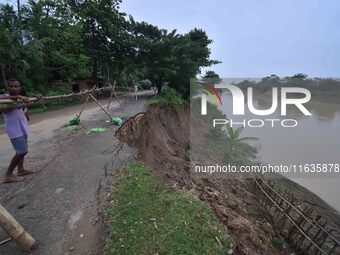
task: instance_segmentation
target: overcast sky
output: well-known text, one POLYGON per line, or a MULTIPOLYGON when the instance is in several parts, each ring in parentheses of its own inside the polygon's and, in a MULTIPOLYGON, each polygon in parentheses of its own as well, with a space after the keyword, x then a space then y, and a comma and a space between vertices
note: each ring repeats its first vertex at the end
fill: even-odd
POLYGON ((340 1, 334 0, 237 0, 163 0, 123 0, 120 10, 132 15, 138 21, 145 21, 169 30, 176 29, 181 33, 186 33, 195 27, 204 29, 214 42, 211 46, 212 58, 220 60, 224 63, 211 67, 222 77, 261 77, 272 74, 276 74, 280 76, 292 75, 299 72, 303 72, 313 77, 340 77, 340 1))
MULTIPOLYGON (((305 73, 312 77, 340 77, 340 1, 334 0, 208 0, 123 0, 120 10, 132 15, 138 21, 145 21, 169 30, 177 29, 179 33, 186 33, 195 27, 204 29, 214 42, 211 46, 212 58, 222 61, 224 63, 211 67, 222 77, 261 77, 272 74, 283 76, 292 75, 299 72, 305 73)), ((13 0, 0 0, 1 3, 17 3, 13 0)))

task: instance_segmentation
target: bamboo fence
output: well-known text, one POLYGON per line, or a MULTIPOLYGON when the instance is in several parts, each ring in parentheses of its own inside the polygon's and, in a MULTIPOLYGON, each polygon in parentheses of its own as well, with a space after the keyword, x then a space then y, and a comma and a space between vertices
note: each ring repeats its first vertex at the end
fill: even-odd
POLYGON ((324 219, 312 208, 306 205, 297 205, 298 199, 286 191, 284 195, 279 194, 274 187, 274 183, 264 180, 259 174, 252 174, 253 187, 259 201, 259 205, 270 218, 272 223, 282 236, 295 248, 301 253, 298 254, 318 255, 322 254, 327 255, 336 255, 340 254, 340 242, 335 236, 340 236, 339 229, 335 226, 330 224, 324 219))
POLYGON ((36 98, 29 98, 30 102, 31 103, 17 102, 15 100, 5 99, 0 99, 0 110, 7 110, 19 108, 36 105, 44 105, 48 103, 61 104, 84 101, 85 98, 90 94, 95 94, 97 98, 109 97, 113 93, 120 96, 125 96, 131 94, 133 88, 115 86, 113 91, 113 86, 109 86, 105 87, 89 90, 83 91, 78 93, 74 93, 63 95, 43 97, 40 101, 36 98))

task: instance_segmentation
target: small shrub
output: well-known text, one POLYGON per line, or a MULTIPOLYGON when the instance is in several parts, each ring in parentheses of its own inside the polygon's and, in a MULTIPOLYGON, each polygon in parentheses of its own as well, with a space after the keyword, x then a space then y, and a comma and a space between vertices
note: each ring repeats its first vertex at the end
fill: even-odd
POLYGON ((285 250, 285 243, 283 239, 279 238, 276 238, 271 241, 271 242, 274 248, 276 248, 276 249, 281 251, 285 250))
POLYGON ((175 89, 171 88, 166 88, 163 93, 159 96, 156 96, 148 100, 148 104, 163 103, 169 104, 173 106, 175 111, 178 112, 180 108, 180 107, 184 102, 184 101, 181 96, 175 89))

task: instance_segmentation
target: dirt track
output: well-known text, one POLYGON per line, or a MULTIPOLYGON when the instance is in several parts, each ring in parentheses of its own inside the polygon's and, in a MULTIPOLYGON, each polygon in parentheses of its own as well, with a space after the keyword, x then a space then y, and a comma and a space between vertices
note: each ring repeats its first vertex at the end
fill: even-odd
MULTIPOLYGON (((102 205, 108 193, 107 187, 111 180, 110 173, 123 164, 133 159, 135 155, 134 151, 124 146, 120 152, 118 158, 113 156, 119 141, 114 137, 114 133, 117 128, 105 122, 108 117, 93 104, 91 104, 84 113, 81 124, 77 130, 61 130, 61 126, 69 121, 72 115, 79 111, 79 106, 74 106, 33 116, 30 128, 29 144, 30 152, 27 157, 26 164, 26 169, 40 171, 34 175, 30 176, 23 182, 15 184, 0 184, 1 203, 26 229, 37 241, 37 247, 31 254, 52 255, 69 254, 99 254, 103 247, 104 240, 106 236, 106 230, 101 221, 102 217, 102 205), (107 127, 105 132, 86 135, 87 130, 93 127, 107 127)), ((127 118, 143 110, 145 106, 145 97, 151 93, 147 93, 136 102, 129 100, 124 106, 124 110, 120 109, 118 103, 114 103, 109 110, 113 115, 127 118)), ((13 153, 10 142, 5 134, 0 134, 0 168, 3 174, 13 153)), ((24 253, 12 242, 0 246, 0 254, 15 255, 24 253)), ((0 228, 0 241, 8 237, 0 228)), ((105 105, 105 100, 101 102, 105 105)))

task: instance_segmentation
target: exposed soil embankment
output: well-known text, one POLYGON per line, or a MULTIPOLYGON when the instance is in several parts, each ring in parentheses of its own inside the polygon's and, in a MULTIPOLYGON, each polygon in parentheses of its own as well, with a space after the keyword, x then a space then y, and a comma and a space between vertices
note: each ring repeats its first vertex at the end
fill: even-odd
POLYGON ((236 245, 234 250, 235 254, 282 254, 277 249, 273 248, 271 242, 275 237, 275 232, 263 217, 258 213, 255 197, 247 188, 247 184, 235 179, 213 179, 193 178, 190 174, 190 164, 188 156, 188 152, 190 145, 190 127, 193 132, 199 132, 198 122, 194 124, 190 123, 189 107, 184 107, 180 110, 176 112, 170 106, 153 104, 149 106, 145 113, 140 113, 126 121, 117 132, 116 135, 120 140, 139 150, 139 158, 152 168, 155 174, 159 176, 170 185, 175 185, 189 190, 200 198, 201 200, 206 201, 220 219, 227 227, 229 233, 235 241, 236 245))

